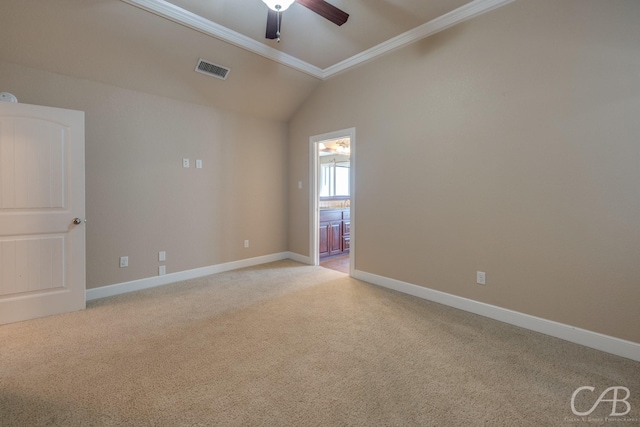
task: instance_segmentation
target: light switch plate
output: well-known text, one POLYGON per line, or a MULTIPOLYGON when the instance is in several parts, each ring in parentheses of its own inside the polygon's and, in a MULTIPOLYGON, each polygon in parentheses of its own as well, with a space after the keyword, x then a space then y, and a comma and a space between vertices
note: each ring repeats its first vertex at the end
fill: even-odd
POLYGON ((166 261, 166 252, 164 251, 160 251, 158 257, 158 261, 166 261))
POLYGON ((485 272, 477 271, 477 284, 485 285, 486 283, 486 274, 485 272))
POLYGON ((201 159, 197 159, 196 162, 196 168, 202 168, 202 161, 201 159))

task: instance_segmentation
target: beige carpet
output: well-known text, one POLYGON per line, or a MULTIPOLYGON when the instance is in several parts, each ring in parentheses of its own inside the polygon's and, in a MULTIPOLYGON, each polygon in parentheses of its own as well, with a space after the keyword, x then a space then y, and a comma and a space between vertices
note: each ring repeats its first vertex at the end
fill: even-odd
MULTIPOLYGON (((631 390, 632 411, 625 418, 640 417, 640 363, 617 357, 360 282, 332 270, 283 261, 91 302, 86 311, 0 326, 0 426, 366 426, 579 425, 570 409, 570 397, 577 387, 590 385, 601 391, 610 386, 624 385, 631 390)), ((602 403, 590 417, 605 417, 611 412, 611 403, 602 403)), ((597 396, 578 403, 586 411, 597 396)), ((631 421, 618 421, 614 425, 639 425, 631 421)))

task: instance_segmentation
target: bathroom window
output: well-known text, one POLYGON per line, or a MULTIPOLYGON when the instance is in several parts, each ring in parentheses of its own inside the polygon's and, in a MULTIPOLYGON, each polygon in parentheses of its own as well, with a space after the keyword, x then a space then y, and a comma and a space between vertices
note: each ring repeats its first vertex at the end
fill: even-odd
POLYGON ((349 196, 349 180, 350 170, 348 162, 339 163, 333 162, 321 164, 320 197, 345 196, 349 196))

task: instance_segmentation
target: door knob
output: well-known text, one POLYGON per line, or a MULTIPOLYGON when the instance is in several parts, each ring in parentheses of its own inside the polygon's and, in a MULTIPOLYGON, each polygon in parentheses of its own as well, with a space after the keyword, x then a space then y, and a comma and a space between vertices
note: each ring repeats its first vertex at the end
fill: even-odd
POLYGON ((77 225, 82 223, 82 220, 79 218, 75 218, 73 221, 73 223, 77 225))

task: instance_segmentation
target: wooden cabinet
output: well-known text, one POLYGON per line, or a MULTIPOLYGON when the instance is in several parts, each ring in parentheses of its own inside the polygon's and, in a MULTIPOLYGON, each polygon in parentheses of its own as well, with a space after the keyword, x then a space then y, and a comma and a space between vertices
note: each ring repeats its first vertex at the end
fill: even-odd
POLYGON ((324 257, 348 252, 350 245, 350 209, 332 209, 330 210, 321 210, 319 220, 319 251, 320 257, 324 257))
POLYGON ((343 248, 343 252, 348 252, 350 247, 350 220, 343 220, 342 239, 343 248))

